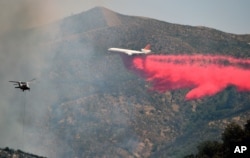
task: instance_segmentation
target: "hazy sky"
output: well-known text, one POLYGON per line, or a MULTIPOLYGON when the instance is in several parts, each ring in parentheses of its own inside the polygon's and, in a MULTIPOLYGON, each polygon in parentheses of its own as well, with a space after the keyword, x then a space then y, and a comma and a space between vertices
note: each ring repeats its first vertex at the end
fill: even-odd
POLYGON ((58 11, 57 17, 64 17, 81 12, 85 11, 96 6, 103 6, 110 9, 123 14, 149 17, 161 20, 168 22, 181 24, 188 25, 201 26, 199 25, 215 28, 227 32, 241 34, 250 34, 250 22, 249 18, 250 14, 250 0, 151 0, 147 1, 143 0, 54 0, 54 4, 58 11))

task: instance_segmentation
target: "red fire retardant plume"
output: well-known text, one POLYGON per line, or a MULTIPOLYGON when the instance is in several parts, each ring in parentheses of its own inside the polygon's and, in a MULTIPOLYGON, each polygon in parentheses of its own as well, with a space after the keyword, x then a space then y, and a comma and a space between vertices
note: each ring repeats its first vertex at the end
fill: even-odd
POLYGON ((151 89, 160 92, 164 92, 169 90, 182 89, 191 89, 186 95, 186 99, 188 100, 201 98, 207 96, 211 96, 225 89, 226 87, 231 85, 236 87, 238 91, 250 91, 250 60, 239 59, 227 56, 211 55, 139 55, 129 56, 126 55, 122 56, 125 66, 132 71, 138 75, 144 78, 151 83, 151 89))

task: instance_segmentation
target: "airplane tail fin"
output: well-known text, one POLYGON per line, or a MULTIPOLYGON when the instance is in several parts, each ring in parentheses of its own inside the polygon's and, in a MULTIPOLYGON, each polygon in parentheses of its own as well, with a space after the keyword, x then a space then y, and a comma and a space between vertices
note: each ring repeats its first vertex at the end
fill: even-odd
POLYGON ((144 49, 150 50, 151 49, 151 45, 149 44, 147 44, 144 49))
POLYGON ((142 49, 141 50, 142 52, 146 54, 151 52, 150 48, 151 50, 151 46, 152 45, 148 44, 142 49))

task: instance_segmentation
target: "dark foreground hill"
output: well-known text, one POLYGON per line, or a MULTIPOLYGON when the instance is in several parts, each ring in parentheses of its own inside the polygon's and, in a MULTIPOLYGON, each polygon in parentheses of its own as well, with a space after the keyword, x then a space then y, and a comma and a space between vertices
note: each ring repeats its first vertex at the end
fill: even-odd
POLYGON ((26 133, 25 137, 30 141, 34 137, 39 140, 35 147, 43 149, 49 157, 172 157, 180 157, 193 151, 198 143, 207 139, 220 140, 220 133, 229 122, 234 121, 242 125, 250 117, 250 92, 238 93, 234 87, 229 87, 222 92, 214 96, 191 101, 184 100, 187 89, 181 90, 169 91, 161 94, 156 92, 148 91, 148 83, 131 73, 125 68, 119 55, 112 55, 107 52, 108 47, 115 47, 139 49, 150 43, 155 54, 189 54, 193 53, 230 55, 235 57, 250 58, 250 35, 235 35, 210 28, 179 25, 142 17, 137 17, 122 15, 104 8, 97 7, 88 11, 68 17, 49 26, 32 31, 37 39, 39 48, 51 56, 46 57, 47 66, 41 73, 40 84, 34 87, 30 95, 36 96, 29 101, 29 106, 34 106, 29 109, 26 133), (38 108, 40 115, 31 111, 38 108))
POLYGON ((3 148, 5 149, 0 149, 0 157, 3 158, 46 158, 44 157, 35 155, 23 152, 24 151, 19 150, 15 150, 8 148, 3 148))

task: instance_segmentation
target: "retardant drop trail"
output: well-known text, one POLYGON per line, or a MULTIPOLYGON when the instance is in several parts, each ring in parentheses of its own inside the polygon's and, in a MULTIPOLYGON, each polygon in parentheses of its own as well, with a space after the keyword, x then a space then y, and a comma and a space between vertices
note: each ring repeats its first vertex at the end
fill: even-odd
POLYGON ((122 58, 127 69, 131 70, 138 75, 144 78, 151 83, 151 89, 160 92, 164 92, 169 90, 182 89, 191 89, 186 95, 186 99, 188 100, 201 98, 206 96, 210 96, 214 95, 223 90, 228 86, 235 86, 238 91, 250 91, 250 60, 240 59, 234 58, 229 56, 196 55, 138 55, 132 56, 122 55, 122 58))

